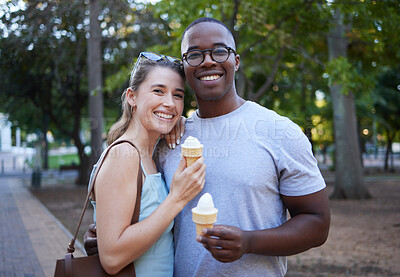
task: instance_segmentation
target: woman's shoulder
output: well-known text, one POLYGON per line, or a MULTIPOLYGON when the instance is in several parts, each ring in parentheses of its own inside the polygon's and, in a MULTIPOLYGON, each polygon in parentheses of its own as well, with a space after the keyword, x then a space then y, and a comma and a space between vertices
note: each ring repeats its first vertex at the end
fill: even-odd
POLYGON ((127 141, 123 141, 115 145, 112 145, 110 150, 109 155, 113 156, 115 158, 136 158, 136 160, 139 156, 139 154, 138 149, 128 142, 127 141))
POLYGON ((111 146, 107 155, 105 158, 104 165, 107 167, 111 167, 115 170, 125 170, 139 167, 139 153, 137 149, 127 142, 124 142, 111 146))

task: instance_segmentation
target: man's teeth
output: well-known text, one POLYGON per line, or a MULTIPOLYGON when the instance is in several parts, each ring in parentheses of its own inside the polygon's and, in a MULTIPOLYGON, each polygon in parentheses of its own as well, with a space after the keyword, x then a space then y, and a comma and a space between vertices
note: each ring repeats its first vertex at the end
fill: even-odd
POLYGON ((174 116, 173 115, 161 113, 158 112, 154 114, 156 114, 156 115, 162 118, 169 119, 170 119, 174 116))
POLYGON ((204 76, 199 79, 205 81, 210 81, 219 79, 220 77, 220 75, 212 75, 210 76, 204 76))

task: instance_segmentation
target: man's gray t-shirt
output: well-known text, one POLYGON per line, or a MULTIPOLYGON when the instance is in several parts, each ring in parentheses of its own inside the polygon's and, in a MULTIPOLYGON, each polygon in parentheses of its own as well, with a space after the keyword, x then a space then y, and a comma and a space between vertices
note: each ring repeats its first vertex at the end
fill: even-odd
MULTIPOLYGON (((239 260, 231 263, 222 263, 214 259, 206 249, 195 240, 196 234, 195 225, 192 221, 191 209, 196 206, 200 196, 207 192, 211 194, 218 212, 217 224, 236 226, 244 230, 259 230, 277 227, 283 224, 287 219, 286 210, 279 195, 298 196, 314 193, 324 188, 325 184, 311 150, 311 144, 298 126, 288 119, 253 102, 248 101, 233 112, 219 117, 203 119, 198 117, 196 113, 187 119, 184 139, 189 136, 195 136, 204 146, 203 155, 207 166, 204 190, 192 200, 175 219, 174 235, 175 241, 175 255, 174 276, 182 277, 191 276, 284 276, 286 272, 286 257, 281 257, 246 254, 239 260)), ((181 149, 169 150, 161 142, 155 151, 156 159, 169 188, 174 173, 180 161, 181 149)))

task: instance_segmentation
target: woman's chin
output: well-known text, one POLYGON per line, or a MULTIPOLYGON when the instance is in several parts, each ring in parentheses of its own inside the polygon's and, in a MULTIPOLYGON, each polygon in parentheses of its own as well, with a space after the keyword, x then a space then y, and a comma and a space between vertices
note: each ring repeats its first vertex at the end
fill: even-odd
POLYGON ((159 134, 165 135, 171 132, 173 128, 173 126, 168 125, 166 126, 159 126, 158 131, 161 133, 159 134))

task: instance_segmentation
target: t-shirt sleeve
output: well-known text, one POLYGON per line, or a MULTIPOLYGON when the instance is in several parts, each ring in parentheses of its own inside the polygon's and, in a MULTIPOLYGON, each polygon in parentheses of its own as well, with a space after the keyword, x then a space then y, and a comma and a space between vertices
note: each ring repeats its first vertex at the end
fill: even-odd
POLYGON ((285 133, 281 142, 279 152, 278 168, 279 180, 279 188, 280 194, 288 196, 300 196, 310 194, 321 190, 326 187, 325 182, 318 167, 317 162, 312 152, 311 144, 300 128, 294 123, 289 120, 285 129, 285 133))

